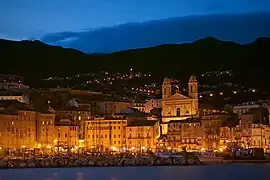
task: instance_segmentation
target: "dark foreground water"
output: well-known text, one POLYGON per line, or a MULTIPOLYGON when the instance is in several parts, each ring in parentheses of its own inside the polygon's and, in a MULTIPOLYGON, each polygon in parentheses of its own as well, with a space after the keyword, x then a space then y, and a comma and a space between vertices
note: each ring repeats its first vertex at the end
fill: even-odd
POLYGON ((91 168, 47 169, 16 169, 0 170, 0 180, 270 180, 270 164, 231 164, 229 165, 215 165, 195 166, 179 167, 181 166, 175 167, 119 167, 97 168, 91 168))

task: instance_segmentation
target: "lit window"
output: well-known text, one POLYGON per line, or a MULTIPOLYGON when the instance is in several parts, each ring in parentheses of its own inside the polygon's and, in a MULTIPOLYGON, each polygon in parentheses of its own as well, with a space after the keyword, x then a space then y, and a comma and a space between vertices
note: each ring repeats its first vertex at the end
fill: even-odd
POLYGON ((180 117, 181 113, 180 115, 180 108, 177 108, 176 111, 176 116, 179 117, 180 117))

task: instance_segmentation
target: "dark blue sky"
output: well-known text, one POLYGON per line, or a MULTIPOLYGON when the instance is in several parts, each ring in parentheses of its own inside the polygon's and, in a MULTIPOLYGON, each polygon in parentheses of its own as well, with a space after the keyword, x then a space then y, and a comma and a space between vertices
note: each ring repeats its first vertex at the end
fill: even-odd
POLYGON ((151 20, 156 20, 174 17, 180 17, 193 15, 210 14, 220 14, 243 13, 263 11, 270 11, 270 0, 0 0, 0 38, 12 39, 16 40, 32 38, 33 37, 40 37, 49 33, 68 31, 76 32, 103 27, 108 27, 133 22, 139 22, 151 20))

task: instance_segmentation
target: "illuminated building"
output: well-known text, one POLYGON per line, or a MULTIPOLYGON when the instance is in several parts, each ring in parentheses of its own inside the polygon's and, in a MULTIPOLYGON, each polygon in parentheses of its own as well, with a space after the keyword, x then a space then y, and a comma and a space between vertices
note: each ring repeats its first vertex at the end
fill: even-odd
POLYGON ((9 89, 7 90, 14 89, 28 89, 29 87, 23 84, 23 78, 18 76, 13 75, 1 74, 0 75, 0 89, 9 89))
POLYGON ((36 144, 36 112, 30 107, 17 101, 12 100, 8 101, 2 100, 0 103, 0 147, 6 149, 30 149, 35 148, 36 144))
POLYGON ((55 127, 55 131, 54 129, 55 134, 54 145, 55 151, 58 151, 58 149, 61 153, 62 151, 66 152, 70 152, 74 149, 77 149, 79 146, 80 142, 78 137, 79 137, 78 133, 79 131, 79 127, 77 124, 71 123, 73 122, 69 119, 60 119, 59 122, 56 118, 55 127))
POLYGON ((222 122, 226 120, 229 116, 227 114, 219 113, 216 113, 212 114, 206 115, 201 118, 201 126, 203 134, 203 138, 201 143, 204 148, 208 150, 214 150, 218 149, 220 140, 219 139, 221 126, 222 122))
POLYGON ((119 113, 120 113, 121 110, 128 107, 132 107, 132 103, 128 101, 121 100, 107 99, 107 100, 99 102, 98 105, 99 105, 101 114, 112 115, 119 113))
POLYGON ((239 115, 241 115, 246 113, 251 109, 257 108, 261 107, 261 105, 253 102, 244 102, 246 103, 241 103, 243 104, 233 106, 233 112, 239 115))
POLYGON ((128 124, 126 132, 127 142, 127 148, 132 151, 140 151, 155 150, 157 141, 160 135, 160 130, 159 123, 158 121, 142 120, 134 120, 128 124))
POLYGON ((16 100, 22 103, 29 104, 29 97, 24 95, 22 94, 24 93, 14 93, 14 95, 10 95, 6 94, 4 95, 0 95, 0 100, 16 100))
POLYGON ((70 105, 59 110, 56 110, 56 116, 63 118, 64 118, 68 117, 71 121, 72 119, 72 123, 77 125, 79 127, 78 131, 78 135, 80 139, 84 139, 85 134, 84 130, 86 129, 84 128, 85 122, 86 120, 91 118, 89 109, 85 108, 77 107, 76 104, 68 104, 70 105))
POLYGON ((178 151, 182 149, 182 147, 187 147, 187 150, 200 150, 202 147, 202 142, 203 134, 201 126, 201 121, 196 119, 186 119, 188 120, 178 121, 170 121, 168 124, 168 130, 165 147, 169 150, 171 150, 178 151))
POLYGON ((85 139, 85 146, 86 150, 93 151, 118 151, 125 150, 126 146, 126 134, 127 120, 111 119, 103 119, 99 118, 101 119, 87 120, 85 125, 86 131, 85 129, 86 134, 85 139))
POLYGON ((129 150, 130 151, 145 151, 151 149, 155 149, 156 141, 159 136, 159 125, 158 121, 138 120, 134 120, 132 121, 124 119, 102 119, 98 119, 90 120, 86 121, 86 130, 85 146, 87 150, 92 151, 97 151, 101 152, 108 151, 121 151, 121 152, 129 150))
POLYGON ((51 148, 49 147, 53 147, 54 143, 55 137, 57 137, 55 133, 55 114, 49 111, 44 111, 40 112, 36 112, 36 135, 37 146, 35 147, 38 149, 40 149, 40 151, 50 151, 51 148))
POLYGON ((162 99, 151 99, 144 104, 145 110, 146 113, 150 113, 150 111, 154 108, 162 108, 162 99))
POLYGON ((172 95, 172 89, 171 80, 167 78, 164 79, 162 87, 162 134, 167 134, 168 122, 172 120, 184 120, 193 116, 198 115, 199 111, 198 106, 198 83, 195 76, 192 75, 189 80, 188 87, 188 96, 186 96, 178 92, 172 95))
POLYGON ((145 108, 144 103, 140 102, 135 102, 133 103, 132 104, 132 108, 134 108, 142 112, 145 112, 145 108))

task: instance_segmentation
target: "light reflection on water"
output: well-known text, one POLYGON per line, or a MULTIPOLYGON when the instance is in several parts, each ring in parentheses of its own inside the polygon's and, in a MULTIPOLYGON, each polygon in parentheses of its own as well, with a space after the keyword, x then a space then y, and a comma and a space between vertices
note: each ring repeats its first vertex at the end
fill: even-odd
POLYGON ((183 167, 185 166, 173 167, 119 167, 97 168, 79 168, 43 169, 18 169, 0 170, 0 180, 153 180, 187 180, 231 180, 237 180, 241 179, 250 180, 254 180, 255 178, 261 180, 270 180, 270 175, 269 171, 270 167, 270 164, 235 164, 231 165, 219 165, 197 166, 191 166, 183 167))

